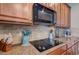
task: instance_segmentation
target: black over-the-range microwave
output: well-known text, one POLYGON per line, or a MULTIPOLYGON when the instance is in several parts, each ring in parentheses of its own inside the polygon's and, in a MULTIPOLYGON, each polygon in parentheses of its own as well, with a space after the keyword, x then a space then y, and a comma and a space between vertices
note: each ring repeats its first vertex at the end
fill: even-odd
POLYGON ((36 24, 42 24, 55 25, 56 24, 57 16, 56 11, 50 9, 38 3, 34 3, 33 8, 33 23, 36 24))

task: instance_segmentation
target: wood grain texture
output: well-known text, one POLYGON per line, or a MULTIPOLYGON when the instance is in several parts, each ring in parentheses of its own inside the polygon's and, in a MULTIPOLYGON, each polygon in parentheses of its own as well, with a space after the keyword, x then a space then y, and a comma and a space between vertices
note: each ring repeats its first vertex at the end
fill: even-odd
MULTIPOLYGON (((22 22, 24 22, 24 20, 27 20, 25 21, 26 23, 29 23, 29 20, 31 20, 30 22, 31 22, 31 24, 33 24, 33 22, 32 22, 33 20, 32 20, 32 15, 33 15, 33 3, 2 3, 0 4, 0 13, 1 15, 5 15, 8 16, 8 17, 11 16, 12 18, 16 18, 16 21, 20 21, 22 19, 22 22), (20 19, 20 20, 19 19, 20 19), (28 22, 27 21, 28 21, 28 22)), ((64 28, 63 27, 70 27, 70 17, 72 17, 70 16, 70 7, 66 4, 65 3, 39 3, 46 7, 57 12, 57 23, 56 23, 56 26, 64 28)), ((11 19, 11 21, 15 21, 11 19)), ((3 19, 0 19, 0 20, 3 20, 3 19)), ((6 19, 5 17, 4 19, 6 19)), ((1 16, 2 17, 2 16, 1 16)))
POLYGON ((66 49, 66 45, 64 45, 60 47, 49 53, 47 54, 50 55, 61 55, 65 52, 67 48, 66 49))
POLYGON ((19 23, 20 22, 20 23, 24 23, 24 24, 31 24, 32 25, 32 9, 34 9, 32 7, 33 4, 28 3, 28 4, 22 4, 22 3, 2 3, 0 4, 0 19, 1 21, 3 20, 3 21, 5 21, 4 23, 6 22, 7 23, 9 21, 10 22, 12 23, 13 20, 13 25, 15 21, 16 23, 19 23), (6 22, 6 21, 8 21, 6 22))

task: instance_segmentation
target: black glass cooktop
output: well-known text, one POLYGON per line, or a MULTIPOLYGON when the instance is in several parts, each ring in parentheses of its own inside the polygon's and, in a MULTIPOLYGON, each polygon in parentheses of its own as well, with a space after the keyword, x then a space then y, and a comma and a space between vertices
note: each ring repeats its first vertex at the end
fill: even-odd
POLYGON ((38 51, 42 52, 49 49, 62 43, 64 42, 59 42, 58 40, 54 40, 55 44, 54 45, 50 45, 48 41, 48 38, 45 39, 32 41, 30 42, 38 51))

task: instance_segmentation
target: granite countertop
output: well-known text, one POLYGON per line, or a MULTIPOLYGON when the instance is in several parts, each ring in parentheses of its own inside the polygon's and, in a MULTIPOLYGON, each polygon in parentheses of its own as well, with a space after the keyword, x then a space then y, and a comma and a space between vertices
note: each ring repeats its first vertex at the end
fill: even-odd
POLYGON ((20 46, 13 47, 13 49, 7 52, 4 52, 0 51, 0 55, 45 55, 52 51, 60 46, 64 45, 63 44, 57 45, 59 46, 54 47, 42 52, 40 52, 32 45, 30 43, 28 47, 20 46))
POLYGON ((23 46, 16 46, 12 48, 13 49, 7 52, 4 52, 0 51, 0 55, 32 55, 38 53, 40 53, 35 49, 37 48, 34 48, 30 43, 27 47, 23 46))
MULTIPOLYGON (((23 46, 17 46, 13 47, 13 49, 7 52, 4 52, 0 51, 0 55, 45 55, 58 48, 59 47, 60 47, 68 43, 70 43, 70 41, 73 42, 75 40, 69 40, 65 41, 63 40, 64 43, 61 44, 57 46, 51 48, 42 52, 39 52, 33 45, 29 43, 29 45, 27 47, 23 46)), ((62 39, 64 39, 63 37, 62 39)), ((73 37, 73 39, 74 39, 74 38, 73 37)))

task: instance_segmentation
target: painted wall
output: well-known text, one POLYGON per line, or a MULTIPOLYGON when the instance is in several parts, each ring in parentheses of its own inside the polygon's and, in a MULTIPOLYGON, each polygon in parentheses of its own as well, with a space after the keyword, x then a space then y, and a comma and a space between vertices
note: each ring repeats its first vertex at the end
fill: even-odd
POLYGON ((72 36, 79 37, 79 3, 72 3, 68 4, 71 5, 71 24, 72 36))
POLYGON ((71 13, 71 27, 78 28, 79 28, 79 3, 74 3, 72 4, 71 13))

